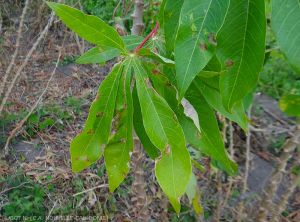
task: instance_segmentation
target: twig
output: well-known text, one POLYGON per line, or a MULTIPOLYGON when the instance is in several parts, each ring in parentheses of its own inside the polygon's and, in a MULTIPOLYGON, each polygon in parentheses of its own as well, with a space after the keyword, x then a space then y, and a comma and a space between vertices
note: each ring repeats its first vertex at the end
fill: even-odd
POLYGON ((141 142, 139 140, 135 140, 135 143, 134 150, 132 154, 132 167, 134 174, 135 179, 133 183, 131 188, 133 195, 132 200, 131 198, 132 203, 134 206, 135 211, 134 211, 136 219, 139 221, 148 221, 149 217, 147 205, 147 197, 145 189, 144 171, 143 166, 143 161, 145 158, 142 148, 141 142))
MULTIPOLYGON (((233 138, 234 128, 231 121, 229 123, 229 147, 230 157, 233 161, 234 157, 234 143, 233 138)), ((232 189, 233 184, 233 180, 231 177, 229 180, 229 184, 228 188, 223 205, 224 206, 226 206, 227 203, 232 189)))
MULTIPOLYGON (((17 37, 15 49, 14 53, 8 66, 4 75, 3 79, 0 84, 0 98, 3 93, 9 75, 15 63, 16 58, 19 51, 20 44, 20 40, 22 35, 22 32, 24 24, 24 19, 28 8, 29 2, 29 0, 26 0, 24 7, 22 11, 22 16, 21 14, 19 26, 17 33, 17 37)), ((2 110, 0 108, 0 116, 2 110)), ((2 21, 2 17, 0 14, 1 19, 2 21)), ((0 32, 1 34, 1 30, 0 28, 0 32)), ((2 22, 1 23, 2 25, 2 22)))
POLYGON ((47 216, 45 221, 47 222, 49 219, 53 211, 56 206, 57 201, 55 201, 47 216))
POLYGON ((0 36, 2 33, 2 28, 3 22, 2 15, 2 11, 0 8, 0 36))
POLYGON ((50 77, 44 90, 30 110, 29 112, 17 125, 10 133, 5 145, 4 152, 5 156, 7 156, 9 152, 9 145, 11 141, 19 131, 31 115, 34 111, 38 105, 42 100, 44 95, 48 89, 51 81, 52 80, 58 66, 60 59, 61 56, 62 46, 59 52, 58 58, 56 62, 55 67, 52 72, 50 77))
POLYGON ((287 189, 283 195, 281 196, 280 201, 277 205, 274 210, 274 213, 277 214, 274 218, 274 222, 280 222, 281 214, 286 208, 286 207, 288 203, 289 198, 292 196, 295 191, 300 180, 300 174, 296 175, 295 175, 293 179, 291 181, 287 189))
POLYGON ((22 183, 17 186, 9 188, 0 192, 0 196, 1 195, 11 190, 16 189, 25 185, 26 184, 31 183, 29 182, 24 182, 22 183))
POLYGON ((269 212, 272 212, 273 202, 272 202, 274 194, 276 194, 276 192, 278 188, 281 181, 280 179, 285 172, 285 170, 288 160, 290 159, 293 152, 299 144, 300 132, 300 125, 298 125, 295 132, 293 137, 286 141, 286 142, 283 147, 283 152, 280 157, 279 162, 279 164, 277 168, 272 175, 269 180, 269 182, 265 189, 264 196, 263 194, 258 214, 256 220, 256 221, 261 222, 265 221, 266 218, 269 212))
POLYGON ((271 112, 265 108, 262 108, 264 112, 271 116, 271 117, 284 125, 289 126, 289 124, 285 121, 283 120, 275 114, 271 112))
POLYGON ((222 198, 222 172, 220 171, 218 171, 216 175, 217 188, 218 196, 218 201, 217 206, 215 212, 215 217, 214 215, 215 221, 220 221, 221 215, 221 211, 223 203, 222 198))
MULTIPOLYGON (((86 40, 82 39, 82 44, 80 43, 80 39, 78 35, 75 33, 75 40, 76 42, 80 53, 83 54, 85 50, 85 41, 86 40)), ((83 7, 80 1, 80 0, 78 2, 78 3, 80 10, 83 11, 83 7)))
POLYGON ((80 39, 78 35, 76 33, 75 36, 75 40, 78 47, 79 51, 81 55, 84 53, 85 49, 85 43, 83 39, 82 40, 82 44, 80 43, 80 39))
POLYGON ((107 188, 108 186, 108 184, 101 184, 101 185, 88 189, 77 193, 72 195, 74 197, 75 197, 82 194, 87 193, 96 189, 101 188, 107 188))
POLYGON ((122 0, 119 0, 118 4, 116 6, 113 11, 112 20, 116 19, 115 18, 116 13, 119 7, 122 2, 122 0))
POLYGON ((124 4, 123 8, 124 6, 124 11, 122 15, 123 18, 126 17, 131 10, 132 6, 133 8, 134 2, 133 0, 129 2, 129 4, 126 8, 126 0, 123 0, 123 6, 124 4))
POLYGON ((44 29, 40 34, 40 35, 31 48, 24 60, 24 61, 17 71, 7 90, 3 99, 0 106, 0 116, 2 113, 3 109, 12 90, 17 80, 21 75, 23 70, 27 64, 33 53, 34 52, 41 41, 46 35, 53 21, 54 17, 54 12, 52 12, 49 19, 47 24, 44 29))
MULTIPOLYGON (((221 213, 222 206, 224 205, 224 201, 222 199, 222 172, 220 171, 218 171, 216 175, 217 188, 218 194, 218 203, 215 212, 215 221, 220 221, 221 213)), ((222 136, 225 144, 226 142, 227 144, 227 131, 228 127, 227 122, 225 117, 221 115, 218 116, 220 120, 223 124, 222 131, 222 136)))
MULTIPOLYGON (((246 151, 245 170, 245 174, 243 180, 243 186, 241 194, 242 197, 247 191, 248 187, 248 179, 250 166, 251 156, 250 158, 251 152, 251 131, 249 126, 248 129, 249 127, 246 140, 246 151)), ((244 209, 244 205, 243 201, 241 201, 238 207, 238 209, 237 222, 241 222, 242 218, 243 220, 244 209)), ((251 116, 252 106, 249 107, 248 115, 248 119, 251 119, 251 116)))

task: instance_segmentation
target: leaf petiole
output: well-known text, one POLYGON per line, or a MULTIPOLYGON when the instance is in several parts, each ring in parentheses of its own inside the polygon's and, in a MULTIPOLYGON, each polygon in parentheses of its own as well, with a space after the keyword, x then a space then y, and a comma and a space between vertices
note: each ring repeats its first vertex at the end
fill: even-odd
POLYGON ((157 31, 159 28, 159 22, 157 22, 155 27, 154 28, 143 40, 140 45, 138 45, 134 51, 137 53, 146 43, 149 39, 154 37, 157 33, 157 31))

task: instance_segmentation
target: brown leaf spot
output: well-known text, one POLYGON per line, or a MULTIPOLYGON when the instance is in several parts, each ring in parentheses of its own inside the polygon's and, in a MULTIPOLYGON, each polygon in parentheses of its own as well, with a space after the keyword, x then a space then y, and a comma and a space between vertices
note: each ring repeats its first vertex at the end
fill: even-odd
POLYGON ((215 34, 211 33, 210 33, 208 37, 208 41, 213 45, 217 45, 217 42, 215 34))
POLYGON ((207 50, 207 45, 204 43, 200 43, 199 48, 200 46, 200 50, 205 51, 207 50))
POLYGON ((87 132, 88 135, 93 135, 94 134, 94 130, 93 129, 89 129, 87 132))
POLYGON ((125 144, 126 143, 126 139, 125 138, 121 138, 120 141, 121 143, 125 144))
POLYGON ((170 146, 168 143, 165 149, 165 153, 166 155, 170 155, 171 151, 170 146))
POLYGON ((230 59, 226 61, 226 67, 229 68, 233 66, 234 64, 233 60, 230 59))
POLYGON ((99 118, 103 116, 103 112, 97 112, 96 117, 99 118))
POLYGON ((152 74, 157 75, 159 74, 159 71, 157 69, 153 69, 152 72, 152 74))

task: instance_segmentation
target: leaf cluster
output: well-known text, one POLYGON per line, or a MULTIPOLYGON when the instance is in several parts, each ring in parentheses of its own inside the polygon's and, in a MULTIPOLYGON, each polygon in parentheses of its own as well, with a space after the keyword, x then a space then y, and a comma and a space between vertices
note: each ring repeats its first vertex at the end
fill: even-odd
MULTIPOLYGON (((161 5, 159 17, 160 30, 155 29, 144 39, 137 36, 119 36, 116 30, 97 17, 87 15, 76 9, 60 4, 47 2, 66 25, 84 39, 96 45, 76 61, 82 64, 102 64, 115 57, 119 58, 110 73, 100 85, 97 96, 91 106, 86 123, 82 131, 71 143, 70 151, 73 171, 78 172, 88 167, 104 156, 109 182, 110 191, 114 191, 124 179, 129 171, 130 155, 133 149, 135 131, 148 155, 155 160, 155 175, 160 186, 169 199, 177 213, 180 211, 180 199, 186 192, 195 208, 201 211, 195 200, 199 196, 193 182, 192 165, 199 165, 187 148, 188 145, 210 157, 215 166, 234 176, 238 166, 228 157, 215 113, 217 113, 234 122, 247 132, 248 120, 245 114, 244 101, 256 86, 260 72, 264 64, 266 35, 266 17, 264 0, 177 0, 164 0, 161 5), (182 105, 183 101, 191 105, 196 114, 193 118, 187 115, 186 107, 182 105)), ((294 113, 294 107, 292 107, 290 112, 294 113)))

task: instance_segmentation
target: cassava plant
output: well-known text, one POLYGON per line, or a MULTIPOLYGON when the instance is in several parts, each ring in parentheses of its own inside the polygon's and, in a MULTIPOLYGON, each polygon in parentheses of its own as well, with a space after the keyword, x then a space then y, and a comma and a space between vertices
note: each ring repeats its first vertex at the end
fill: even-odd
MULTIPOLYGON (((216 118, 216 112, 241 126, 243 130, 247 131, 248 122, 243 105, 243 99, 255 87, 264 62, 265 53, 266 29, 265 1, 258 0, 162 0, 159 18, 152 32, 144 38, 132 35, 120 36, 116 30, 97 17, 88 15, 66 5, 50 2, 48 4, 68 27, 84 39, 95 45, 76 61, 80 64, 102 64, 113 58, 118 57, 117 62, 100 86, 97 96, 91 106, 86 123, 82 131, 71 143, 70 152, 73 172, 78 172, 88 167, 104 156, 109 182, 109 188, 112 193, 125 178, 129 171, 130 155, 133 149, 133 136, 135 131, 149 157, 155 160, 155 171, 156 179, 177 213, 180 211, 180 199, 186 192, 192 201, 199 192, 191 192, 195 186, 195 177, 192 173, 193 164, 198 162, 193 160, 187 145, 210 157, 213 165, 233 176, 237 171, 237 165, 228 157, 216 118), (183 99, 187 100, 199 115, 197 123, 185 114, 185 108, 182 104, 183 99)), ((283 50, 294 65, 299 67, 300 50, 292 53, 289 49, 299 45, 299 35, 291 33, 292 40, 286 41, 283 32, 287 25, 284 19, 277 15, 275 30, 283 50)), ((283 4, 292 5, 300 12, 298 0, 279 1, 274 0, 274 5, 279 7, 283 4)), ((293 32, 299 32, 300 29, 290 27, 293 32)), ((294 19, 298 28, 300 19, 294 19)))

